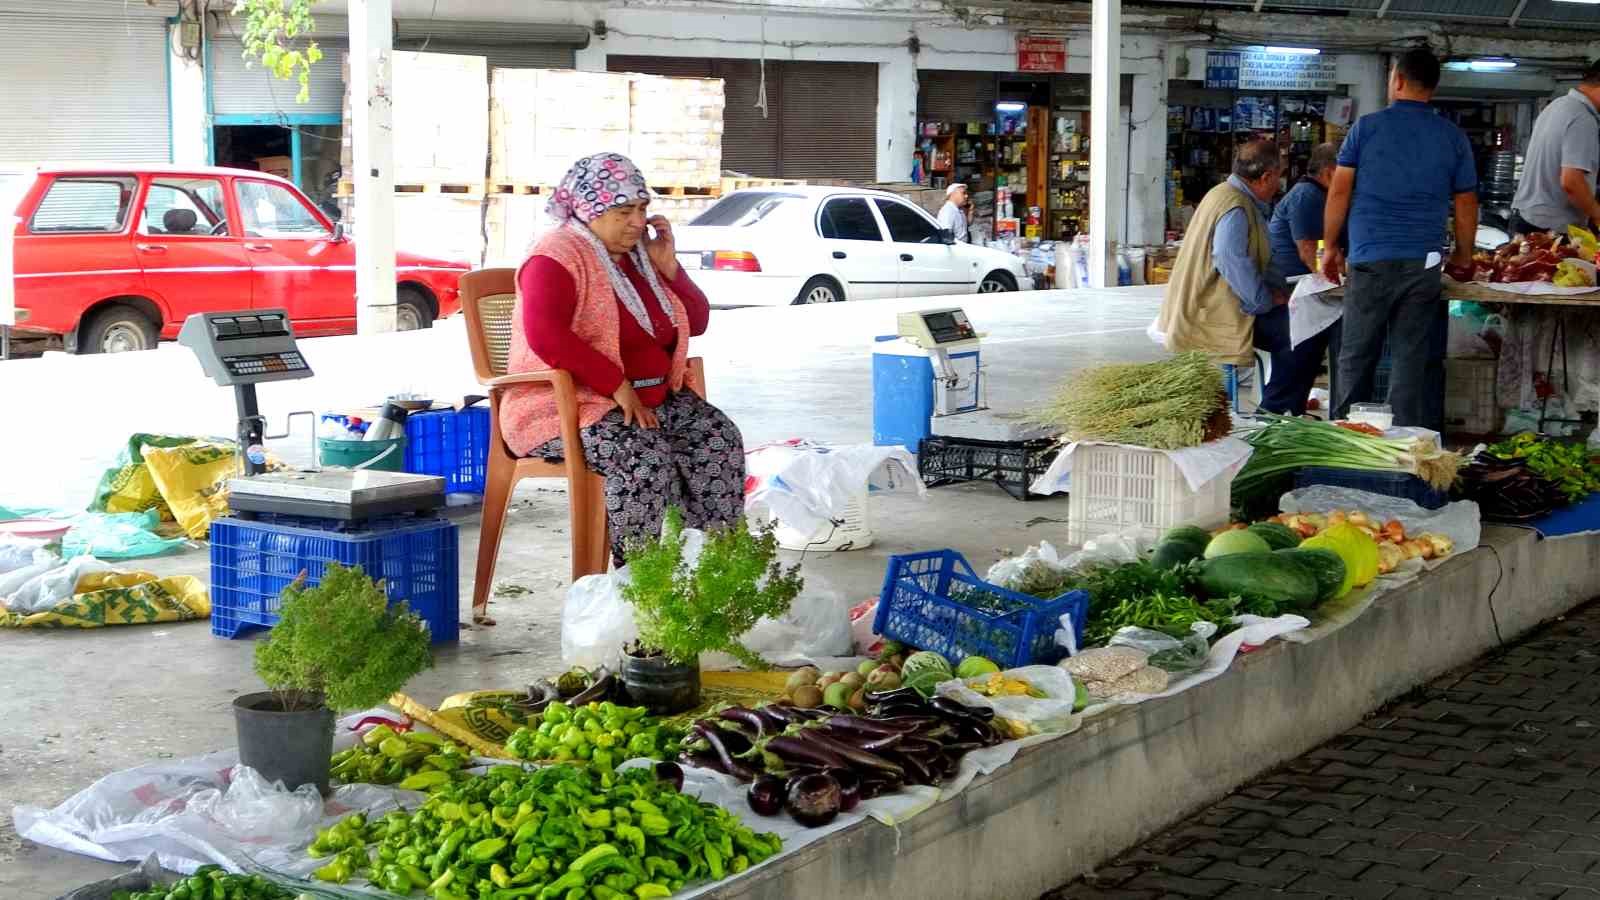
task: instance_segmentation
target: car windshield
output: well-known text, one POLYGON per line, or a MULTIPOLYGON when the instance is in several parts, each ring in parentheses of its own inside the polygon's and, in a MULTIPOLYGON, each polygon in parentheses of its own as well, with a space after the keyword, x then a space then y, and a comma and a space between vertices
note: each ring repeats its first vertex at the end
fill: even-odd
POLYGON ((740 192, 723 198, 689 223, 692 226, 713 226, 734 227, 749 226, 762 220, 787 201, 804 199, 802 195, 791 193, 763 192, 740 192))

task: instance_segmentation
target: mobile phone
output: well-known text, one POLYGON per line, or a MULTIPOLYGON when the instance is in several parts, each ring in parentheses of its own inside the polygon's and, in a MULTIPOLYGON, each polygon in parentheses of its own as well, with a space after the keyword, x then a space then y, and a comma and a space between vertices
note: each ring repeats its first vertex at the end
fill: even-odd
POLYGON ((653 241, 657 239, 657 228, 652 224, 647 223, 646 227, 645 236, 645 241, 653 241))

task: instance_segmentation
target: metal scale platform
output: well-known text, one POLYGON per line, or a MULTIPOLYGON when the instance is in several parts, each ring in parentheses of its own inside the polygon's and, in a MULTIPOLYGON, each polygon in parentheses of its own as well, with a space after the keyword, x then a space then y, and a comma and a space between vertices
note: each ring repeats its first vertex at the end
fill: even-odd
POLYGON ((445 505, 445 481, 442 477, 369 470, 266 471, 263 440, 289 435, 265 435, 265 419, 259 412, 256 389, 258 383, 310 378, 313 372, 300 353, 286 311, 279 309, 190 315, 180 332, 178 342, 194 351, 205 373, 221 386, 233 387, 239 419, 237 434, 245 475, 229 481, 229 509, 243 518, 273 514, 353 522, 387 516, 427 512, 445 505))
POLYGON ((934 380, 934 401, 929 436, 917 448, 919 474, 928 487, 975 481, 993 482, 1019 500, 1031 499, 1027 486, 1046 469, 1056 453, 1057 428, 1031 421, 1026 413, 996 410, 987 407, 979 350, 981 339, 960 307, 900 313, 897 317, 898 336, 928 353, 934 380))

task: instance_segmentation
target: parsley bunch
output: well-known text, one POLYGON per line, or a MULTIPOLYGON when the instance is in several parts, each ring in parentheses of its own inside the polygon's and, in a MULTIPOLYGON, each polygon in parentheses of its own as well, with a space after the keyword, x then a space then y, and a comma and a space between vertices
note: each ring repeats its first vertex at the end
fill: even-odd
POLYGON ((702 652, 725 651, 750 668, 768 668, 767 663, 737 640, 763 618, 784 616, 803 587, 798 565, 785 570, 779 561, 773 526, 763 526, 753 533, 742 520, 729 529, 706 532, 703 548, 692 571, 684 558, 684 527, 681 509, 668 510, 660 538, 634 546, 626 555, 631 580, 622 588, 625 599, 633 605, 642 651, 657 651, 680 664, 693 664, 702 652))
POLYGON ((278 623, 255 651, 256 674, 276 693, 285 710, 313 705, 318 695, 333 710, 358 710, 382 704, 412 677, 432 665, 429 631, 403 602, 390 606, 385 591, 361 570, 329 563, 318 586, 305 589, 298 580, 284 590, 278 623))

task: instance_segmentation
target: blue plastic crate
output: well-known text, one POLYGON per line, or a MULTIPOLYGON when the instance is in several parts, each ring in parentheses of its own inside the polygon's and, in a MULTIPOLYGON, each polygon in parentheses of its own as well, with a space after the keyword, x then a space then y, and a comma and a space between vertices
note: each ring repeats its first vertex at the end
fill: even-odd
POLYGON ((950 549, 890 557, 874 624, 876 633, 917 648, 938 652, 955 664, 971 654, 986 657, 1004 668, 1057 662, 1065 653, 1054 639, 1062 614, 1070 615, 1080 647, 1090 595, 1078 589, 1048 601, 1002 588, 981 580, 961 554, 950 549), (986 596, 1014 608, 987 610, 975 607, 972 602, 986 596))
POLYGON ((1448 502, 1448 495, 1433 488, 1425 481, 1417 476, 1403 473, 1324 467, 1306 467, 1296 471, 1295 484, 1296 489, 1317 485, 1327 485, 1411 500, 1426 509, 1439 509, 1448 502))
POLYGON ((433 410, 414 413, 407 417, 404 471, 416 474, 439 476, 445 478, 447 492, 482 494, 485 486, 488 448, 490 440, 490 412, 488 406, 473 406, 462 410, 433 410))
POLYGON ((391 603, 403 600, 427 623, 434 643, 454 642, 459 636, 458 528, 443 519, 395 519, 375 521, 355 531, 329 531, 297 524, 224 518, 212 523, 210 539, 212 634, 233 639, 249 627, 271 627, 277 623, 281 592, 304 571, 307 586, 319 585, 327 563, 361 567, 371 578, 384 580, 391 603))

